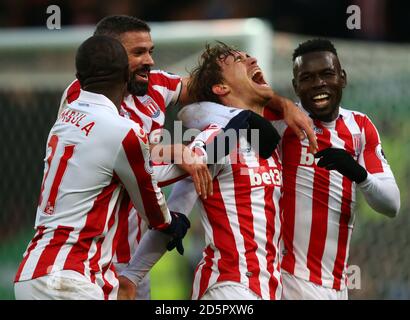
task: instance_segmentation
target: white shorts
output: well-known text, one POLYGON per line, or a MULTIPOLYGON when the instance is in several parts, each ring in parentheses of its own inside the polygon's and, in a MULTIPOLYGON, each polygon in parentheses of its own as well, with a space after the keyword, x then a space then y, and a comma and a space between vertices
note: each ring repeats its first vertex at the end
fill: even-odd
POLYGON ((15 296, 16 300, 104 300, 104 294, 100 286, 90 281, 82 275, 76 272, 68 270, 61 271, 34 279, 24 281, 16 282, 14 286, 15 296))
POLYGON ((282 283, 283 287, 282 298, 284 300, 348 300, 348 291, 346 287, 344 290, 338 291, 334 289, 321 286, 314 283, 297 277, 282 270, 282 283))
MULTIPOLYGON (((142 279, 138 285, 137 290, 137 292, 135 300, 151 300, 150 278, 149 273, 148 272, 147 275, 142 279)), ((114 263, 115 266, 117 274, 120 275, 121 273, 127 265, 128 264, 122 263, 114 263)))
POLYGON ((210 287, 201 298, 200 300, 262 300, 262 298, 255 293, 249 288, 241 283, 230 281, 225 281, 223 282, 219 282, 210 287))

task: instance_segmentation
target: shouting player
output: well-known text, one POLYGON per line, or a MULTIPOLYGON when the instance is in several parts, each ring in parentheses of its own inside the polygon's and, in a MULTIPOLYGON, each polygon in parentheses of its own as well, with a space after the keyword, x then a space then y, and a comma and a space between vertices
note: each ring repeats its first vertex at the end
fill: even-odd
POLYGON ((120 42, 108 36, 93 36, 85 41, 79 48, 76 55, 76 69, 81 88, 78 98, 62 111, 48 136, 44 175, 41 187, 35 225, 36 233, 26 251, 15 278, 15 294, 17 299, 104 299, 105 295, 103 288, 108 285, 104 277, 104 272, 111 267, 112 253, 119 239, 114 234, 115 212, 124 211, 128 196, 146 222, 153 228, 174 236, 178 247, 189 226, 189 221, 182 215, 169 212, 163 195, 152 174, 148 138, 144 130, 136 123, 119 115, 120 106, 123 99, 129 77, 129 70, 127 54, 120 42))
MULTIPOLYGON (((279 266, 279 243, 281 224, 279 205, 281 194, 281 167, 277 152, 273 151, 279 138, 278 133, 267 135, 265 130, 259 136, 259 154, 254 151, 256 146, 239 139, 238 149, 220 162, 209 166, 213 179, 214 194, 206 199, 200 199, 199 206, 205 234, 206 247, 203 253, 203 258, 196 268, 192 299, 237 299, 244 300, 267 299, 280 299, 282 293, 279 266), (264 147, 265 143, 271 148, 265 153, 264 147)), ((256 59, 223 44, 219 44, 213 47, 208 47, 202 56, 200 65, 191 74, 190 92, 198 99, 217 102, 249 110, 262 114, 263 108, 271 99, 273 92, 265 81, 256 59)), ((149 248, 150 252, 161 251, 153 248, 159 242, 154 239, 155 232, 149 232, 144 238, 129 266, 123 274, 138 286, 138 282, 154 261, 153 256, 144 256, 144 247, 149 248)), ((192 189, 192 181, 184 180, 176 184, 170 198, 173 207, 185 213, 189 214, 197 198, 192 189)), ((196 138, 197 142, 205 141, 219 125, 209 121, 205 126, 196 128, 204 131, 196 138)), ((221 106, 216 103, 205 103, 204 108, 211 114, 219 113, 221 106)), ((228 110, 227 115, 238 109, 221 107, 228 110)), ((195 122, 202 120, 193 115, 190 119, 195 122)), ((127 284, 126 291, 130 289, 131 284, 127 284)))

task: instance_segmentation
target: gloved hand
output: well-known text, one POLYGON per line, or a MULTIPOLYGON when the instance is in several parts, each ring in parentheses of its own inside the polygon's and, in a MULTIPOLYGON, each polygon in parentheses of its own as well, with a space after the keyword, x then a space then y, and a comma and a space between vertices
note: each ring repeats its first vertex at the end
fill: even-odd
POLYGON ((167 245, 167 250, 170 251, 176 248, 179 253, 183 256, 184 250, 182 240, 186 234, 188 229, 190 228, 190 222, 184 214, 176 212, 171 211, 171 215, 172 219, 170 224, 167 228, 160 230, 160 231, 173 237, 167 245))
POLYGON ((320 159, 317 165, 328 170, 336 170, 344 176, 357 183, 360 183, 366 180, 368 174, 366 170, 354 160, 352 156, 348 152, 343 149, 335 148, 327 148, 316 153, 314 158, 320 158, 320 159))
POLYGON ((267 159, 272 156, 273 152, 277 146, 281 138, 277 131, 270 122, 261 116, 253 112, 251 112, 248 122, 249 124, 249 129, 247 133, 247 138, 248 142, 252 144, 251 136, 251 129, 258 129, 259 139, 259 156, 263 158, 263 159, 267 159))

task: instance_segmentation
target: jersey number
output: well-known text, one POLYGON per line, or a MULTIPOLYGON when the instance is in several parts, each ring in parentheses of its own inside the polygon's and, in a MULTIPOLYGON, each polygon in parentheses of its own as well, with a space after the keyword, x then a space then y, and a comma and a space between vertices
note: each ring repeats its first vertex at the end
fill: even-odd
POLYGON ((55 203, 60 185, 65 172, 67 167, 68 160, 72 157, 74 150, 74 145, 65 145, 61 156, 55 158, 58 142, 58 135, 52 135, 48 143, 48 147, 51 151, 46 161, 47 165, 47 169, 44 175, 41 187, 39 202, 39 206, 43 211, 45 213, 50 215, 54 213, 55 203), (56 168, 56 172, 51 183, 49 195, 43 206, 42 207, 44 189, 46 182, 48 185, 49 174, 50 168, 53 162, 57 162, 56 168))

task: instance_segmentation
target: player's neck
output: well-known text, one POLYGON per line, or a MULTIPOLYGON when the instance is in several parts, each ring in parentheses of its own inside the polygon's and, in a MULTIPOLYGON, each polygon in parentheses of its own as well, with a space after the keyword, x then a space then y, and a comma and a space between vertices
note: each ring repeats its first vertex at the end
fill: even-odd
POLYGON ((85 90, 87 90, 94 93, 101 94, 108 98, 116 107, 119 112, 120 110, 123 99, 126 90, 124 86, 113 85, 112 87, 100 87, 96 86, 94 87, 90 87, 85 90))

